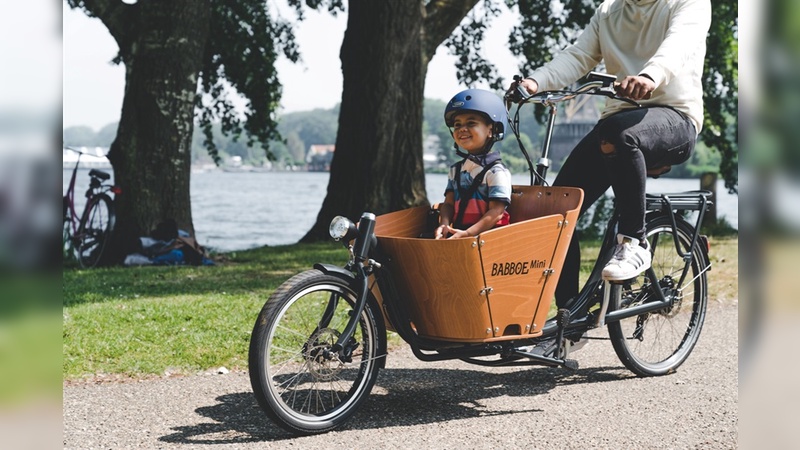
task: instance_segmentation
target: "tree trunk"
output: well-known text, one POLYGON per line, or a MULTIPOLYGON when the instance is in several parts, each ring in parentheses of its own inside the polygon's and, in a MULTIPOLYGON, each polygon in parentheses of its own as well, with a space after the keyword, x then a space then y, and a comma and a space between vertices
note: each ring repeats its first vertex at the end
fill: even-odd
POLYGON ((328 240, 328 226, 335 215, 342 215, 356 220, 364 210, 379 214, 427 203, 422 157, 422 107, 424 76, 421 57, 421 40, 422 10, 418 2, 379 2, 368 0, 355 0, 350 2, 347 25, 340 55, 344 82, 338 130, 327 193, 315 224, 301 241, 328 240))
POLYGON ((301 241, 328 240, 328 226, 334 216, 343 215, 356 220, 364 210, 380 214, 427 203, 422 156, 422 110, 427 63, 438 45, 454 28, 474 4, 475 0, 456 2, 429 2, 428 11, 419 0, 391 1, 354 0, 349 3, 348 24, 340 54, 344 82, 335 153, 332 162, 327 194, 315 224, 301 241), (426 34, 423 25, 428 16, 437 18, 436 29, 426 34), (434 8, 440 8, 444 11, 436 16, 434 8))
POLYGON ((179 228, 194 234, 190 198, 191 141, 196 94, 205 45, 208 37, 210 11, 208 1, 173 0, 154 2, 140 2, 135 9, 114 18, 127 23, 106 23, 120 46, 120 53, 126 68, 126 87, 118 133, 108 155, 114 169, 115 184, 121 187, 123 193, 116 197, 117 220, 112 249, 118 259, 128 253, 138 237, 146 235, 160 222, 173 219, 179 228))
POLYGON ((356 220, 365 209, 377 214, 426 203, 422 157, 422 110, 423 86, 420 32, 422 20, 421 9, 417 1, 383 2, 360 0, 349 2, 348 24, 340 53, 344 83, 335 153, 332 161, 328 190, 316 223, 302 240, 310 241, 328 238, 328 225, 334 216, 343 215, 356 220))

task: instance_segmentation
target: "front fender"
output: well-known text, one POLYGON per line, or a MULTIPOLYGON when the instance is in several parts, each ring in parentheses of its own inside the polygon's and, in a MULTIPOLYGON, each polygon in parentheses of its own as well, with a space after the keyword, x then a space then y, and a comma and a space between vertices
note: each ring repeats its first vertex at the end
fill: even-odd
POLYGON ((312 267, 327 275, 335 276, 349 283, 355 282, 355 275, 347 269, 335 265, 322 263, 317 263, 312 267))

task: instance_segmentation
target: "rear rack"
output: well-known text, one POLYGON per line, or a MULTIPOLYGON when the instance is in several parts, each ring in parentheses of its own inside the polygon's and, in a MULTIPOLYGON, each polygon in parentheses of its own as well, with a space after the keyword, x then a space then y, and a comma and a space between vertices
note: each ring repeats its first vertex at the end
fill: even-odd
MULTIPOLYGON (((675 215, 675 211, 699 211, 694 227, 694 232, 691 240, 685 252, 681 247, 678 237, 678 233, 673 233, 674 243, 677 252, 685 261, 691 261, 692 256, 691 251, 700 235, 700 226, 703 220, 705 212, 714 204, 709 198, 714 194, 707 190, 697 190, 676 193, 654 194, 646 194, 646 211, 659 211, 665 214, 670 220, 673 229, 677 230, 677 225, 675 215)), ((681 278, 681 283, 689 268, 687 264, 684 268, 681 278)))
POLYGON ((652 194, 646 194, 646 211, 663 211, 667 210, 690 211, 701 211, 701 215, 714 204, 710 199, 713 194, 707 190, 698 190, 696 191, 690 191, 674 193, 652 194))

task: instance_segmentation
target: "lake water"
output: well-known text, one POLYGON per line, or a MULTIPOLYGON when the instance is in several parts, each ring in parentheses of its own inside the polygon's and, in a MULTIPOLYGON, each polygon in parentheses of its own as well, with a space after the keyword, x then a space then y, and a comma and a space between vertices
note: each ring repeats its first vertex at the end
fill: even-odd
MULTIPOLYGON (((191 183, 191 196, 196 237, 201 244, 218 251, 229 251, 246 249, 267 245, 279 245, 295 243, 304 236, 314 223, 326 193, 329 175, 321 172, 269 172, 265 173, 212 171, 192 174, 191 183)), ((738 196, 729 194, 720 180, 717 189, 717 209, 719 217, 725 217, 734 227, 738 227, 738 196)), ((648 192, 675 192, 699 189, 699 180, 660 178, 648 180, 648 192)), ((446 183, 446 174, 426 174, 426 182, 428 197, 431 202, 441 201, 446 183)), ((88 170, 79 170, 77 202, 83 202, 82 193, 88 185, 88 170)), ((525 175, 516 175, 512 177, 514 184, 529 185, 529 177, 525 175)), ((63 183, 66 190, 71 172, 65 170, 63 183)))

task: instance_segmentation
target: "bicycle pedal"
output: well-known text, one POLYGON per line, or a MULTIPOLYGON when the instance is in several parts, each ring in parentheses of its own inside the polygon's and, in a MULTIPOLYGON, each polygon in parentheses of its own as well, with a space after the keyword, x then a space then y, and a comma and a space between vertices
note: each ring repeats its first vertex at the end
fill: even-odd
POLYGON ((564 360, 563 366, 571 370, 578 370, 579 366, 577 360, 569 359, 565 359, 567 360, 564 360))

